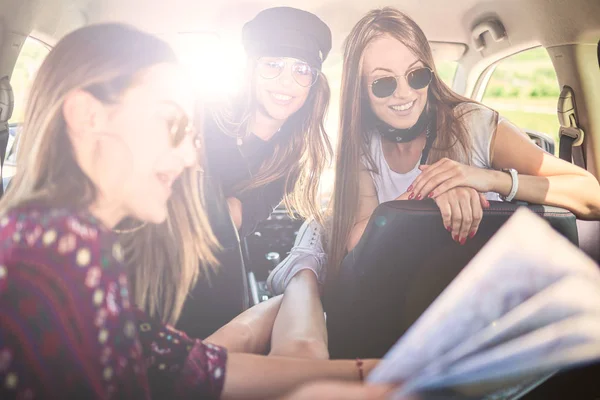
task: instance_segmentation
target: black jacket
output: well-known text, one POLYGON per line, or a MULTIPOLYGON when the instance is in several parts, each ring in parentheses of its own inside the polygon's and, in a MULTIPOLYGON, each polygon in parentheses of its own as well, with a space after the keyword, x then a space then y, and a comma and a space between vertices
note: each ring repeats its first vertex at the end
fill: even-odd
POLYGON ((259 222, 267 219, 274 209, 283 199, 285 192, 285 176, 262 187, 241 192, 236 191, 235 187, 242 182, 248 180, 259 171, 260 166, 274 152, 274 140, 286 134, 284 127, 269 141, 265 141, 254 135, 250 134, 243 139, 241 146, 238 146, 236 138, 228 136, 219 129, 209 114, 205 124, 205 135, 206 177, 211 188, 207 190, 207 196, 237 197, 242 205, 242 225, 240 229, 240 236, 247 236, 255 230, 259 222))

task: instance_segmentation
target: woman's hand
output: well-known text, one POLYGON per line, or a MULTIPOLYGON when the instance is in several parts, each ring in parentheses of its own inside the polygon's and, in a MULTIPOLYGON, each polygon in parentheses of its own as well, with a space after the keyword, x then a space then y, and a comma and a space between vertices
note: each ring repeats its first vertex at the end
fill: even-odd
MULTIPOLYGON (((468 238, 474 237, 479 227, 483 214, 483 210, 490 207, 489 202, 484 195, 471 188, 465 187, 453 188, 433 198, 441 212, 444 225, 449 232, 451 232, 452 237, 457 243, 464 244, 468 238)), ((413 199, 408 191, 400 196, 395 200, 406 200, 413 199)))
POLYGON ((482 194, 471 188, 460 187, 451 189, 433 198, 440 210, 444 225, 448 231, 450 231, 453 239, 462 245, 466 242, 467 238, 471 238, 475 236, 483 216, 483 209, 489 208, 490 204, 482 194))
POLYGON ((423 165, 419 167, 423 172, 419 175, 408 189, 410 199, 415 199, 419 200, 429 197, 434 199, 452 189, 459 187, 468 187, 482 193, 493 191, 494 183, 494 175, 488 170, 463 164, 446 158, 445 158, 431 165, 423 165))

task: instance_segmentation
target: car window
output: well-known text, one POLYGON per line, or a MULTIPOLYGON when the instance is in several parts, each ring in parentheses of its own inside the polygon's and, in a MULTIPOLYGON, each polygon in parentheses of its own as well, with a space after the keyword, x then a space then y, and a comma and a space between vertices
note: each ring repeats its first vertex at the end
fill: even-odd
POLYGON ((28 91, 37 70, 51 49, 45 44, 29 36, 25 41, 15 65, 11 78, 11 85, 13 89, 15 102, 15 106, 11 120, 8 122, 11 124, 19 124, 23 122, 25 104, 28 91))
POLYGON ((9 122, 9 137, 6 151, 4 167, 2 174, 2 183, 5 188, 15 172, 16 164, 16 141, 20 126, 24 118, 24 112, 27 94, 36 72, 39 67, 51 49, 45 44, 29 36, 25 41, 22 47, 14 67, 10 82, 13 90, 15 104, 12 116, 9 122))
POLYGON ((437 61, 436 64, 437 73, 440 79, 445 83, 452 89, 454 81, 456 73, 458 66, 458 61, 437 61))
POLYGON ((546 50, 541 47, 537 47, 517 54, 502 60, 496 66, 488 82, 482 101, 525 131, 532 131, 544 133, 550 136, 555 142, 555 153, 558 152, 558 132, 560 126, 556 110, 557 102, 560 92, 560 88, 554 67, 546 50))

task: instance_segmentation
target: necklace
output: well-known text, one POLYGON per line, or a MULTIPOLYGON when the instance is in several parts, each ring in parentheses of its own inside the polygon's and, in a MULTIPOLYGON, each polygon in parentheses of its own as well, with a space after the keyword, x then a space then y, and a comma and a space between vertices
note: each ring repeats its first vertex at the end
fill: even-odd
POLYGON ((137 226, 132 228, 120 229, 113 229, 112 231, 118 234, 126 234, 135 232, 140 230, 146 226, 147 224, 147 222, 142 222, 141 224, 137 226))

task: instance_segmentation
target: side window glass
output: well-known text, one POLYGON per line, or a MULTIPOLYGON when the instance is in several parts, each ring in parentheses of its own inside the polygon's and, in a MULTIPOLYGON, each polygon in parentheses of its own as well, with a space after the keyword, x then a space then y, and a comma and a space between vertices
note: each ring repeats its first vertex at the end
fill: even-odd
POLYGON ((8 123, 15 124, 19 124, 23 122, 26 99, 30 86, 38 69, 50 50, 49 46, 29 36, 25 41, 15 65, 11 78, 11 85, 13 89, 15 101, 15 108, 11 119, 8 123))
MULTIPOLYGON (((560 94, 560 89, 557 76, 547 51, 541 47, 537 47, 517 54, 500 61, 492 74, 486 87, 482 102, 494 109, 526 132, 541 133, 547 135, 549 140, 554 141, 555 154, 558 154, 558 132, 560 126, 556 110, 557 101, 560 94)), ((537 143, 536 135, 529 135, 537 143)))
POLYGON ((4 188, 15 173, 15 164, 16 150, 15 141, 24 118, 24 110, 29 89, 37 70, 51 49, 45 44, 29 36, 23 44, 21 51, 14 67, 10 82, 12 87, 15 102, 12 116, 9 122, 9 139, 5 159, 4 170, 2 171, 4 188))
POLYGON ((452 89, 458 66, 458 61, 437 61, 436 64, 437 73, 440 79, 447 85, 452 89))

